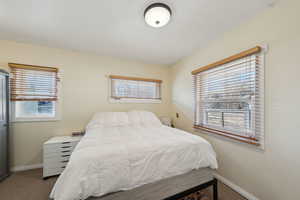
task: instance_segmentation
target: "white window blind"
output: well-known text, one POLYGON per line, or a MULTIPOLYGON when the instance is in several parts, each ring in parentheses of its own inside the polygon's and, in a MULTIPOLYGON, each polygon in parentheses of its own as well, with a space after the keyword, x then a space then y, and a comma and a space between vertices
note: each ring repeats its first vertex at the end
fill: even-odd
POLYGON ((11 100, 14 101, 57 101, 57 90, 58 72, 58 68, 36 66, 19 64, 9 63, 11 70, 11 79, 10 83, 11 91, 11 100))
POLYGON ((161 99, 161 80, 149 79, 140 78, 128 77, 118 76, 112 75, 110 76, 111 82, 111 98, 118 99, 127 99, 125 98, 132 99, 161 99))
POLYGON ((264 111, 263 98, 264 90, 263 92, 264 73, 262 57, 260 53, 260 48, 250 51, 249 50, 207 66, 202 70, 201 69, 193 71, 194 81, 195 109, 195 116, 194 127, 209 132, 229 137, 241 141, 256 145, 260 145, 263 141, 264 127, 263 117, 264 111))

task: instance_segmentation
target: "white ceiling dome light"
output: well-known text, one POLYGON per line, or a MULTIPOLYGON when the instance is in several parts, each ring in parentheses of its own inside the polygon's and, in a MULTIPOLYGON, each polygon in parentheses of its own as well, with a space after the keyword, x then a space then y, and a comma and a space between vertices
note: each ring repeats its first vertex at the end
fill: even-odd
POLYGON ((146 23, 150 26, 155 28, 159 28, 164 26, 168 24, 171 18, 172 12, 169 6, 165 4, 161 3, 153 3, 146 8, 144 12, 144 16, 146 23))

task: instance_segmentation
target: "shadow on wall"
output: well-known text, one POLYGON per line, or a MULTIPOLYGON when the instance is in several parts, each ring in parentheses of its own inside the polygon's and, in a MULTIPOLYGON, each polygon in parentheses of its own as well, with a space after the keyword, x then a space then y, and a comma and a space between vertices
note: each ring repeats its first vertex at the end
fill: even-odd
POLYGON ((193 132, 193 122, 194 118, 193 105, 184 104, 179 102, 180 101, 173 101, 173 110, 174 124, 176 128, 178 128, 191 132, 193 132), (179 115, 179 117, 177 119, 176 114, 177 112, 179 115))

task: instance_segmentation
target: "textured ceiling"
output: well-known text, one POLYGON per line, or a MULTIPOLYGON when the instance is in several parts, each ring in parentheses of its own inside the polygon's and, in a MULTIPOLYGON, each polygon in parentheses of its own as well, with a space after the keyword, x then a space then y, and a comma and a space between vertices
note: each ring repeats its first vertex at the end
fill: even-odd
POLYGON ((147 26, 144 21, 143 14, 145 7, 155 1, 143 0, 66 0, 0 0, 0 39, 11 40, 80 51, 96 53, 100 55, 105 55, 137 60, 149 63, 166 64, 171 64, 192 53, 195 49, 199 49, 215 38, 234 27, 242 23, 270 5, 275 0, 167 0, 157 1, 166 3, 172 8, 173 14, 171 21, 168 25, 162 28, 156 29, 147 26))

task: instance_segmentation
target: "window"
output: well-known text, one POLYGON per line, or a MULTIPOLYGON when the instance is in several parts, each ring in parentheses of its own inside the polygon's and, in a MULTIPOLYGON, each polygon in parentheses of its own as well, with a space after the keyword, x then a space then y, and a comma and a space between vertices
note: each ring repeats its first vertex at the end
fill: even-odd
POLYGON ((194 127, 208 132, 213 133, 251 144, 258 145, 262 145, 263 135, 263 80, 263 70, 261 48, 257 47, 220 61, 198 69, 192 72, 194 79, 195 109, 195 116, 194 127))
POLYGON ((16 119, 17 118, 40 118, 38 117, 45 118, 54 118, 55 116, 55 102, 51 101, 16 101, 15 104, 15 110, 14 110, 16 119))
POLYGON ((115 101, 132 102, 160 102, 161 98, 161 85, 162 81, 161 80, 149 79, 142 78, 128 77, 111 75, 110 77, 111 83, 111 99, 115 101))
POLYGON ((11 79, 10 83, 11 91, 11 96, 13 116, 13 121, 28 121, 53 120, 57 119, 57 109, 58 99, 57 95, 58 91, 58 69, 56 68, 36 66, 19 64, 9 63, 11 70, 11 79))

